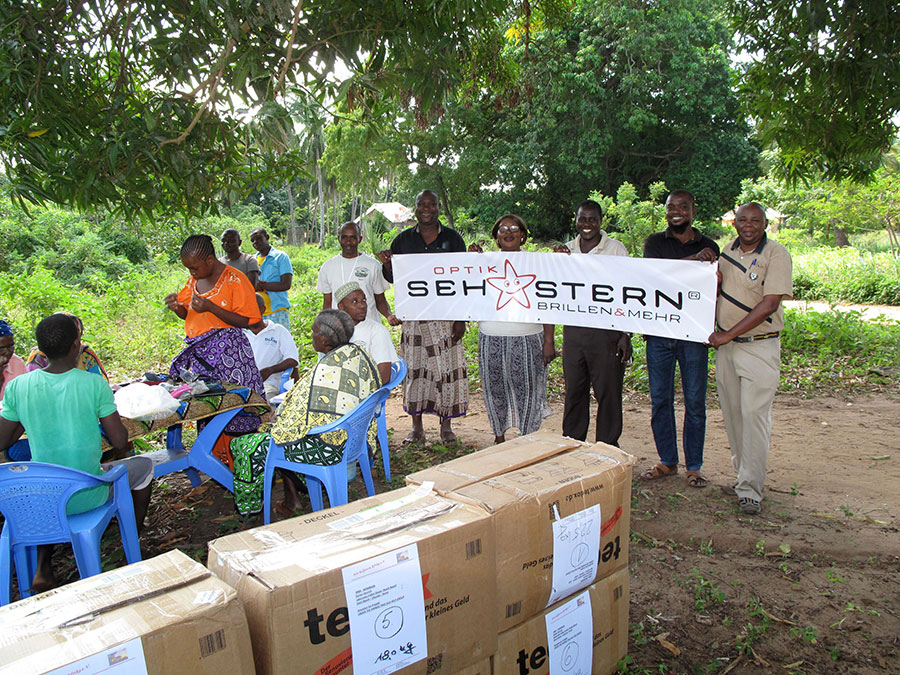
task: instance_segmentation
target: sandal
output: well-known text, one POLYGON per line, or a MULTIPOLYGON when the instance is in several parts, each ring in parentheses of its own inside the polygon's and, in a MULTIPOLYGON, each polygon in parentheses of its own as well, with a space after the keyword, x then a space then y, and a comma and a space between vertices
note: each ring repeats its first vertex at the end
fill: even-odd
POLYGON ((640 474, 640 478, 643 480, 655 480, 676 475, 678 472, 678 466, 668 466, 658 462, 656 465, 640 474))
POLYGON ((697 470, 686 471, 687 479, 687 485, 694 488, 705 488, 709 483, 708 479, 697 470))

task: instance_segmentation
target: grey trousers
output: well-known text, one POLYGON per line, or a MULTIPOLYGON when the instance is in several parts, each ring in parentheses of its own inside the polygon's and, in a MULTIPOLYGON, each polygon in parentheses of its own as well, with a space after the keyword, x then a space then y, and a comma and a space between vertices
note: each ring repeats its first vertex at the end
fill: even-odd
POLYGON ((771 409, 778 385, 780 372, 780 338, 745 343, 730 342, 718 348, 716 355, 716 375, 718 394, 731 450, 733 465, 737 475, 735 490, 738 496, 761 500, 764 488, 771 433, 771 409))

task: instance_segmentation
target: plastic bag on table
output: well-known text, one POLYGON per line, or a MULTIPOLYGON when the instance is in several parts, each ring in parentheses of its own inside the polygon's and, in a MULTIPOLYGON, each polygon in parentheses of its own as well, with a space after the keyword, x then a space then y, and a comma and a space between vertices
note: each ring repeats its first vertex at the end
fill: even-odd
POLYGON ((180 407, 180 402, 161 386, 152 386, 141 383, 134 383, 115 392, 114 398, 119 414, 124 417, 140 421, 151 421, 165 418, 173 414, 180 407))

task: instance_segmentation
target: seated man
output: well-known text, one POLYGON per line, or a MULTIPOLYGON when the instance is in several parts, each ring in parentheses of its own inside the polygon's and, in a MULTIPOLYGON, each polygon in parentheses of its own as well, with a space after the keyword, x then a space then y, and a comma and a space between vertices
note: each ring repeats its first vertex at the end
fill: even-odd
POLYGON ((367 300, 364 292, 356 281, 351 281, 340 286, 334 293, 334 298, 338 308, 347 313, 353 319, 355 326, 350 342, 363 348, 371 357, 377 366, 382 386, 390 380, 391 363, 400 361, 388 331, 380 321, 372 319, 368 314, 367 300))
MULTIPOLYGON (((283 371, 295 369, 299 363, 298 349, 289 331, 282 325, 264 318, 243 330, 249 341, 264 384, 266 397, 270 399, 279 393, 283 371)), ((261 315, 265 308, 265 299, 258 293, 256 296, 261 315)))
MULTIPOLYGON (((142 527, 149 503, 153 473, 152 461, 145 457, 133 457, 101 466, 101 425, 114 450, 125 451, 129 445, 127 432, 117 412, 112 391, 105 380, 77 367, 81 354, 80 330, 73 317, 57 313, 42 320, 36 328, 37 345, 49 360, 47 367, 15 378, 7 386, 0 415, 0 450, 5 450, 21 436, 24 430, 28 434, 33 460, 65 466, 97 475, 120 462, 127 466, 138 528, 142 527)), ((103 505, 110 497, 112 486, 100 486, 78 492, 67 502, 68 513, 80 513, 103 505)), ((52 544, 38 549, 38 565, 31 589, 37 593, 57 586, 51 566, 52 544)))

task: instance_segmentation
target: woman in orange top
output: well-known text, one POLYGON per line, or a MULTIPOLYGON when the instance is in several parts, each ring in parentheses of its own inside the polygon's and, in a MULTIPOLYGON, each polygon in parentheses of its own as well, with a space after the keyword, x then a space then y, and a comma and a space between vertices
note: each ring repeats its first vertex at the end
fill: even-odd
MULTIPOLYGON (((166 306, 185 321, 186 347, 172 362, 170 374, 174 379, 188 370, 194 374, 248 387, 265 398, 263 383, 253 355, 251 345, 241 329, 261 320, 255 292, 247 277, 237 269, 227 266, 216 258, 212 238, 206 235, 193 235, 184 242, 181 251, 181 260, 192 276, 178 294, 170 294, 165 298, 166 306)), ((244 433, 255 430, 259 424, 259 417, 237 415, 226 430, 230 433, 244 433)))

